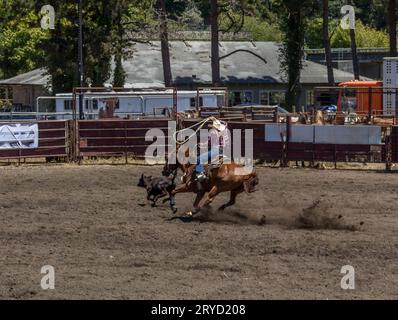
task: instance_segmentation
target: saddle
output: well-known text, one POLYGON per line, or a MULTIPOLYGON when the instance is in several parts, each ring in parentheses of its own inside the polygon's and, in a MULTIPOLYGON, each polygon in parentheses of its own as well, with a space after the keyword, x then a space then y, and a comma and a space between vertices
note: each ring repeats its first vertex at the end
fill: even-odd
POLYGON ((226 158, 222 155, 221 154, 218 158, 218 160, 204 166, 204 171, 207 177, 213 170, 220 168, 223 163, 224 163, 224 158, 226 158))

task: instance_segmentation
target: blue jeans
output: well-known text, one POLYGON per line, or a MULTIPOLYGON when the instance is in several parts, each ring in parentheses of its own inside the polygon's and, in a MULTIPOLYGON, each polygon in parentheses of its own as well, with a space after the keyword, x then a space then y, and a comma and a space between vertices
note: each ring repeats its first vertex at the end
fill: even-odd
POLYGON ((220 155, 220 150, 216 148, 211 148, 209 151, 202 154, 198 157, 197 162, 195 169, 196 174, 197 173, 200 173, 204 171, 204 164, 210 163, 212 159, 218 157, 219 153, 220 155))

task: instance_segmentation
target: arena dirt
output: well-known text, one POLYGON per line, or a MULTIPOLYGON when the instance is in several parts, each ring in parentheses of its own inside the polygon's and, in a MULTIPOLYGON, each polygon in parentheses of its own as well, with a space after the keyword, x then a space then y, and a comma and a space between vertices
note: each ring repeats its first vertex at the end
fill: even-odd
MULTIPOLYGON (((239 195, 237 205, 220 214, 216 208, 227 201, 227 195, 219 196, 210 210, 197 216, 193 222, 186 223, 174 217, 166 204, 153 208, 146 203, 145 190, 136 186, 141 173, 160 175, 161 167, 95 165, 91 166, 52 165, 42 166, 0 167, 0 298, 7 299, 95 299, 263 299, 267 298, 320 299, 398 298, 398 175, 363 171, 259 168, 260 184, 257 193, 239 195), (356 272, 356 289, 347 291, 340 289, 341 269, 345 265, 352 265, 356 272), (55 290, 42 290, 40 285, 42 265, 52 265, 55 269, 55 290)), ((192 193, 176 197, 180 215, 189 210, 193 200, 192 193)))

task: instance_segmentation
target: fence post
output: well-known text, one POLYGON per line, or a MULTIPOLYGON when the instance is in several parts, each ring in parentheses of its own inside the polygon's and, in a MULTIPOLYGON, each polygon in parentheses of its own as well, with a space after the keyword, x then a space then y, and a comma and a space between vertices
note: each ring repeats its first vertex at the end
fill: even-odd
POLYGON ((391 171, 392 161, 392 127, 388 127, 386 131, 385 152, 386 152, 385 159, 385 165, 386 165, 385 169, 388 173, 389 172, 391 171))
POLYGON ((127 147, 128 149, 127 140, 127 123, 125 120, 124 124, 125 138, 125 164, 128 164, 128 154, 127 147))
POLYGON ((274 117, 273 122, 278 123, 278 119, 279 121, 278 116, 278 107, 275 107, 274 110, 274 117))
POLYGON ((336 150, 336 144, 334 144, 334 168, 337 169, 337 165, 336 150))
POLYGON ((283 157, 282 166, 284 167, 288 167, 288 152, 290 139, 291 131, 291 117, 289 114, 286 119, 286 138, 283 144, 283 157))
POLYGON ((73 133, 73 124, 72 126, 70 125, 71 121, 72 120, 65 120, 65 131, 66 141, 65 145, 67 157, 67 162, 69 163, 72 161, 73 157, 73 140, 74 142, 73 133))
POLYGON ((368 113, 368 124, 372 124, 372 115, 373 111, 372 104, 372 89, 373 88, 369 87, 368 98, 369 96, 369 100, 368 104, 369 102, 368 113))
POLYGON ((177 90, 174 86, 173 91, 173 108, 172 117, 175 121, 177 119, 178 107, 178 95, 177 90))

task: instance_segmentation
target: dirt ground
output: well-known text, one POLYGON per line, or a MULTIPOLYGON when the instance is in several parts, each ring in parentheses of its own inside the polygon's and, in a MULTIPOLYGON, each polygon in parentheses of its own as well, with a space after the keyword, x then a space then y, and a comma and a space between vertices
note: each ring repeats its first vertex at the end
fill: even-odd
MULTIPOLYGON (((168 219, 174 216, 165 204, 153 209, 145 200, 145 190, 136 186, 141 173, 160 175, 161 167, 95 165, 87 166, 61 165, 35 166, 0 166, 0 299, 7 299, 231 299, 343 299, 398 298, 398 175, 364 171, 258 168, 260 179, 259 191, 239 196, 237 205, 223 213, 218 213, 215 209, 227 199, 227 195, 220 196, 213 205, 214 211, 202 215, 190 223, 168 219), (43 275, 40 271, 43 265, 52 265, 55 269, 55 290, 42 290, 39 284, 43 275), (341 267, 348 264, 355 268, 355 290, 341 290, 341 267)), ((193 195, 187 194, 176 197, 180 215, 188 210, 193 201, 193 195)))

